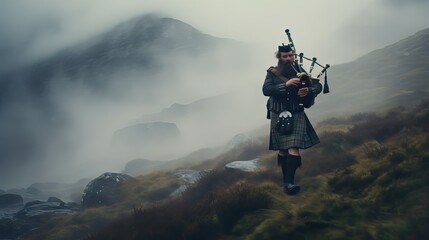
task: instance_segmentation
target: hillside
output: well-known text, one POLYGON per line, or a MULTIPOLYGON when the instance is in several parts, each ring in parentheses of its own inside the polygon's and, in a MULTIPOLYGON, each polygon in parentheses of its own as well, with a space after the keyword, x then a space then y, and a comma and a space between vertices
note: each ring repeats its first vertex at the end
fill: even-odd
MULTIPOLYGON (((331 90, 330 94, 320 94, 316 99, 316 104, 307 112, 314 123, 328 118, 346 116, 362 112, 385 110, 394 107, 402 106, 407 108, 414 106, 423 99, 427 98, 429 91, 429 69, 426 64, 429 60, 429 28, 420 31, 391 45, 370 52, 351 62, 332 66, 328 71, 328 80, 331 90)), ((168 121, 172 119, 179 125, 184 125, 191 119, 195 123, 190 132, 196 135, 197 139, 202 139, 207 131, 213 129, 205 127, 207 125, 223 129, 227 129, 231 132, 240 130, 245 131, 244 126, 246 121, 234 125, 227 121, 228 125, 222 119, 226 111, 231 119, 246 118, 254 118, 255 113, 262 114, 264 106, 255 108, 256 104, 247 104, 255 102, 255 94, 235 93, 207 98, 188 104, 174 104, 158 113, 144 115, 135 121, 168 121)), ((243 92, 252 92, 245 85, 243 92)), ((262 86, 262 73, 260 79, 262 86)), ((324 57, 329 60, 329 55, 324 57)))
MULTIPOLYGON (((153 15, 142 15, 121 23, 101 34, 59 51, 53 55, 36 61, 26 66, 0 73, 0 117, 3 121, 0 125, 0 157, 4 165, 0 170, 0 186, 9 185, 32 184, 21 180, 26 174, 22 166, 44 175, 52 175, 44 166, 56 166, 59 158, 66 162, 74 162, 76 167, 81 164, 75 162, 85 158, 95 158, 86 152, 85 145, 101 149, 107 152, 106 145, 114 131, 124 127, 134 117, 142 113, 157 110, 164 106, 177 102, 181 95, 201 97, 213 77, 219 80, 215 83, 210 83, 211 91, 217 92, 215 85, 220 86, 229 79, 219 77, 221 69, 226 71, 237 60, 232 56, 227 58, 224 54, 232 47, 238 54, 241 50, 236 41, 210 36, 179 20, 153 15), (195 76, 204 74, 211 77, 198 78, 198 84, 188 87, 194 79, 189 76, 191 72, 195 76)), ((29 181, 43 181, 40 177, 30 176, 25 177, 29 181)), ((120 159, 126 161, 132 159, 120 159)))
POLYGON ((298 171, 298 180, 303 190, 298 196, 290 197, 281 191, 279 170, 275 164, 275 153, 266 151, 266 144, 246 145, 213 159, 210 163, 215 162, 214 171, 200 179, 198 183, 188 190, 179 198, 161 201, 157 200, 157 204, 147 204, 147 197, 156 193, 158 197, 176 185, 165 172, 141 178, 140 184, 127 191, 143 190, 139 194, 111 208, 90 209, 35 231, 23 239, 72 239, 72 232, 91 233, 87 240, 105 239, 299 239, 424 239, 429 232, 429 184, 427 180, 429 176, 429 102, 425 101, 412 109, 395 108, 381 114, 368 113, 354 115, 347 119, 341 118, 327 120, 317 127, 326 129, 320 134, 322 143, 306 151, 302 169, 298 171), (256 173, 245 173, 224 171, 224 163, 234 160, 255 158, 260 158, 261 170, 256 173), (126 205, 135 211, 128 216, 123 215, 111 224, 106 223, 106 212, 113 213, 115 209, 127 209, 126 205), (94 233, 102 224, 95 224, 100 217, 108 228, 94 233), (158 185, 151 185, 155 179, 158 185))
POLYGON ((316 100, 317 104, 317 109, 313 110, 320 119, 347 114, 353 114, 359 112, 367 112, 399 106, 409 107, 419 103, 421 99, 427 97, 429 90, 429 69, 426 63, 429 62, 429 28, 420 31, 415 34, 383 48, 375 50, 351 62, 333 66, 329 70, 328 80, 331 88, 329 95, 320 97, 316 100))
POLYGON ((18 97, 25 93, 36 98, 40 98, 51 91, 50 85, 61 80, 67 82, 89 86, 95 91, 102 92, 110 87, 112 82, 119 81, 126 86, 134 79, 118 75, 128 72, 145 73, 147 78, 141 76, 140 80, 146 83, 147 88, 156 84, 153 79, 158 72, 172 70, 167 68, 172 63, 167 54, 184 57, 200 57, 203 49, 210 47, 214 50, 221 45, 234 44, 231 40, 217 38, 203 33, 189 25, 176 19, 159 17, 155 15, 143 15, 121 23, 104 33, 62 50, 54 55, 38 61, 24 68, 5 73, 1 76, 0 104, 3 104, 13 96, 18 97))

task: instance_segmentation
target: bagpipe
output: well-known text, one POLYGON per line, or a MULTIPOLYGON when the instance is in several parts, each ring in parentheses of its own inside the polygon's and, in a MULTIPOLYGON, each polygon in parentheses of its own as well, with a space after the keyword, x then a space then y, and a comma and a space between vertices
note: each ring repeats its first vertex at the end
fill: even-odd
MULTIPOLYGON (((300 79, 301 84, 298 88, 310 87, 310 90, 314 83, 320 82, 320 77, 324 74, 324 78, 323 93, 325 94, 330 92, 328 83, 327 82, 327 71, 330 66, 328 63, 324 66, 318 63, 316 56, 311 59, 304 56, 302 52, 298 54, 294 43, 291 36, 289 29, 286 29, 285 32, 288 38, 289 44, 294 54, 295 64, 299 68, 297 69, 291 64, 292 69, 296 72, 296 76, 300 79), (321 68, 320 73, 315 77, 312 76, 312 72, 316 65, 321 68), (309 71, 304 70, 304 59, 311 62, 309 71)), ((307 96, 303 97, 300 104, 306 108, 310 107, 314 104, 315 94, 310 92, 307 96)))

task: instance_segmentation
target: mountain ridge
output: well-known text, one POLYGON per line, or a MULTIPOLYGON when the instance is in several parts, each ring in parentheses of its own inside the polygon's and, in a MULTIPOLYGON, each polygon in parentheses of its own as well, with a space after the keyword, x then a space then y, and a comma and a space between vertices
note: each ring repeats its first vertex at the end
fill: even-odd
POLYGON ((427 28, 385 47, 373 51, 359 58, 354 61, 334 66, 329 71, 329 80, 331 88, 331 93, 325 97, 316 100, 317 106, 316 110, 311 109, 321 120, 333 116, 340 116, 340 114, 352 114, 358 112, 363 112, 389 108, 397 106, 414 106, 418 103, 420 99, 424 99, 429 91, 429 70, 425 63, 429 61, 429 28, 427 28))
MULTIPOLYGON (((7 168, 15 170, 0 174, 2 182, 5 175, 18 171, 24 163, 30 163, 52 159, 49 154, 56 149, 66 149, 76 153, 78 149, 72 149, 76 144, 70 141, 70 135, 76 132, 73 127, 97 129, 97 126, 83 126, 78 124, 89 124, 88 115, 108 108, 107 116, 116 108, 120 112, 124 109, 138 108, 142 110, 164 106, 177 98, 176 93, 183 95, 190 91, 183 82, 188 76, 181 71, 193 71, 197 74, 204 72, 217 71, 220 66, 216 64, 222 49, 237 46, 237 42, 222 38, 218 38, 202 33, 191 26, 179 20, 151 15, 143 15, 120 24, 105 32, 81 43, 75 44, 33 64, 1 75, 0 88, 0 116, 4 122, 0 125, 0 151, 3 161, 14 159, 7 163, 7 168), (195 66, 191 65, 191 59, 195 60, 195 66), (25 149, 16 149, 17 145, 25 149), (16 164, 18 157, 21 164, 16 164)), ((122 114, 117 114, 109 119, 100 118, 99 123, 114 120, 122 114)), ((233 58, 225 59, 225 64, 233 58)), ((210 81, 205 77, 202 81, 210 81)))

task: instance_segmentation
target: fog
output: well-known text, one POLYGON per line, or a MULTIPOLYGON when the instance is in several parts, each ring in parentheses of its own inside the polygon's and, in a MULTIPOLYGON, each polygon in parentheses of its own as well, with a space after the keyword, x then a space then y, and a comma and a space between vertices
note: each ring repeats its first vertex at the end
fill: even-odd
POLYGON ((119 22, 144 13, 153 12, 179 19, 206 33, 219 37, 223 37, 256 44, 267 52, 286 39, 283 32, 286 27, 293 30, 298 50, 318 56, 328 56, 332 64, 352 60, 372 50, 392 43, 399 39, 406 37, 427 26, 428 0, 417 0, 404 2, 393 0, 366 0, 350 3, 339 0, 317 1, 287 1, 273 0, 262 3, 257 1, 252 2, 223 0, 212 2, 199 2, 194 0, 173 1, 169 0, 153 1, 127 0, 122 2, 97 0, 91 1, 77 0, 72 2, 49 0, 36 0, 29 3, 24 0, 2 1, 0 11, 0 55, 2 59, 0 69, 10 68, 17 64, 51 54, 61 48, 72 45, 84 39, 101 33, 119 22))
POLYGON ((46 122, 46 113, 24 98, 2 107, 2 149, 35 147, 29 151, 1 158, 0 188, 25 187, 34 182, 54 181, 61 182, 74 182, 83 177, 95 177, 106 171, 120 171, 133 156, 121 156, 111 151, 111 137, 117 130, 139 122, 142 115, 158 113, 174 104, 190 104, 199 100, 228 93, 234 93, 233 101, 223 109, 210 109, 213 113, 202 112, 211 119, 197 118, 198 113, 189 113, 179 119, 172 119, 177 125, 182 136, 181 143, 174 146, 161 146, 139 157, 155 160, 173 160, 200 148, 221 146, 238 133, 249 131, 266 123, 265 114, 265 98, 260 91, 267 67, 275 64, 274 52, 279 44, 288 42, 284 32, 285 27, 291 29, 293 39, 298 50, 317 57, 323 63, 338 64, 353 60, 375 49, 386 46, 427 27, 429 1, 377 1, 365 0, 353 3, 338 0, 320 1, 226 1, 202 2, 192 0, 176 1, 140 1, 136 0, 116 1, 63 1, 45 0, 27 1, 19 0, 0 2, 0 73, 5 73, 51 57, 63 49, 87 42, 118 24, 140 15, 151 13, 178 19, 211 36, 236 40, 246 50, 212 47, 194 58, 187 55, 176 54, 155 60, 170 66, 165 70, 152 73, 137 69, 125 69, 110 75, 102 94, 89 87, 76 78, 71 85, 69 76, 57 73, 54 84, 49 86, 49 103, 61 112, 62 118, 54 121, 57 125, 53 126, 46 122), (20 146, 6 144, 13 138, 19 139, 20 146), (153 88, 148 87, 145 78, 157 83, 153 88), (33 136, 27 144, 20 136, 33 136))

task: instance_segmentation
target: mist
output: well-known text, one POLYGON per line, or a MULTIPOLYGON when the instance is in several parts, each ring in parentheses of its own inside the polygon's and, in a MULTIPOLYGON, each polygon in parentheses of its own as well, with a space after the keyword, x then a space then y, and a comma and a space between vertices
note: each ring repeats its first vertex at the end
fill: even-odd
POLYGON ((120 2, 95 0, 90 2, 79 0, 71 2, 48 0, 35 0, 30 4, 23 0, 15 1, 2 1, 0 11, 0 55, 2 59, 0 70, 8 69, 14 66, 48 56, 65 47, 70 46, 105 31, 114 25, 135 16, 147 13, 156 13, 179 19, 206 33, 217 36, 255 44, 267 51, 271 51, 278 44, 287 41, 283 31, 286 27, 292 29, 298 50, 317 56, 329 56, 329 60, 332 64, 350 61, 374 49, 379 48, 405 37, 427 26, 429 3, 424 0, 417 0, 404 2, 392 0, 373 1, 367 0, 349 4, 339 0, 331 0, 323 2, 313 1, 286 2, 277 0, 272 0, 265 3, 223 0, 209 3, 202 3, 192 0, 186 0, 178 2, 169 0, 157 1, 149 1, 129 0, 120 2))
POLYGON ((135 17, 150 13, 175 18, 191 25, 200 31, 215 37, 233 39, 235 47, 227 46, 207 48, 194 57, 179 53, 160 57, 153 62, 162 63, 162 67, 149 72, 136 68, 124 68, 105 77, 102 90, 88 87, 82 73, 74 79, 60 72, 53 77, 55 81, 50 85, 46 104, 53 106, 61 112, 62 118, 46 122, 50 112, 37 111, 40 106, 34 106, 31 99, 22 98, 12 104, 1 104, 1 149, 18 149, 30 145, 36 149, 2 157, 1 165, 0 188, 25 187, 34 182, 54 181, 59 182, 75 182, 80 178, 96 176, 107 171, 121 171, 126 163, 139 155, 132 154, 125 156, 111 151, 111 138, 117 130, 138 123, 142 115, 158 113, 174 104, 190 104, 201 99, 232 94, 231 105, 220 110, 210 109, 216 113, 211 119, 196 119, 192 113, 180 119, 171 119, 179 128, 182 138, 178 146, 162 146, 138 157, 164 161, 178 158, 200 148, 222 146, 236 134, 252 130, 267 123, 265 116, 265 98, 260 92, 266 69, 275 63, 274 53, 279 44, 288 42, 284 32, 285 27, 291 29, 293 39, 298 50, 316 56, 324 63, 337 64, 353 60, 373 50, 394 42, 427 26, 428 1, 376 1, 365 0, 358 3, 344 3, 340 0, 291 2, 269 1, 264 3, 237 1, 198 2, 194 1, 144 1, 130 0, 119 2, 98 0, 89 2, 81 0, 72 2, 47 0, 32 1, 32 5, 21 0, 0 2, 0 76, 51 57, 65 49, 88 42, 119 24, 135 17), (27 144, 22 136, 32 136, 27 144), (157 86, 148 87, 148 79, 157 86), (397 16, 411 16, 405 19, 397 16))
MULTIPOLYGON (((95 177, 106 171, 120 172, 128 161, 138 158, 164 161, 177 159, 201 148, 220 147, 237 134, 251 129, 264 123, 263 113, 264 103, 259 107, 261 113, 259 118, 249 118, 249 113, 245 113, 253 103, 264 99, 253 86, 257 79, 244 69, 252 64, 252 55, 246 53, 239 42, 221 39, 217 39, 221 44, 211 45, 202 52, 194 55, 181 50, 168 52, 168 55, 156 54, 159 49, 145 49, 146 53, 154 52, 150 65, 154 69, 140 68, 131 65, 104 73, 88 80, 86 68, 75 68, 72 78, 66 69, 58 71, 54 70, 42 102, 56 111, 44 110, 43 106, 34 105, 29 93, 22 93, 16 103, 4 105, 0 114, 3 120, 9 127, 3 129, 2 145, 16 145, 26 138, 37 151, 28 150, 28 154, 22 156, 6 155, 2 176, 2 187, 24 187, 34 182, 74 182, 82 178, 90 178, 95 177), (232 93, 234 97, 229 99, 221 109, 207 109, 205 119, 202 112, 190 112, 178 119, 169 119, 165 121, 176 124, 182 136, 177 144, 169 146, 153 146, 149 149, 131 149, 121 150, 112 145, 112 138, 118 130, 135 125, 143 114, 154 114, 175 104, 186 105, 202 99, 221 96, 232 93), (249 93, 256 97, 239 112, 235 110, 248 99, 249 93), (17 128, 22 132, 22 136, 17 136, 15 141, 7 138, 16 134, 17 128)), ((80 51, 82 47, 72 48, 80 51)))

